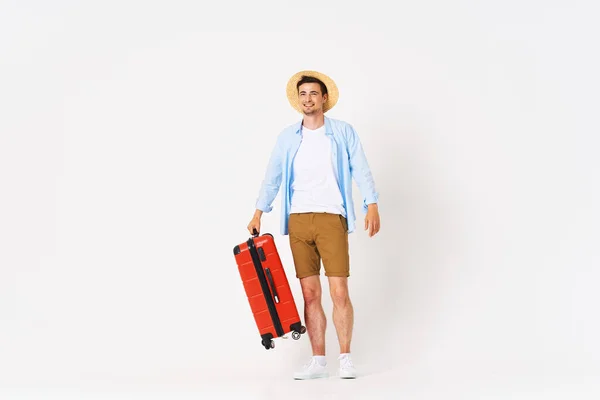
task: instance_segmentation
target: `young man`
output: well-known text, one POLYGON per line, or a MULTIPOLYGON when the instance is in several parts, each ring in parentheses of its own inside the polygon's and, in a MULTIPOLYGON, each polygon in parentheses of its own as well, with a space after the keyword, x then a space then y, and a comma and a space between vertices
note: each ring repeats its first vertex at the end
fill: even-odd
POLYGON ((378 194, 359 137, 351 125, 345 122, 328 118, 324 114, 338 102, 338 90, 334 82, 326 75, 313 71, 301 71, 290 79, 287 86, 287 95, 291 105, 304 116, 302 120, 284 129, 277 138, 257 200, 255 213, 247 228, 251 234, 255 228, 259 233, 262 214, 272 211, 272 204, 281 186, 282 200, 281 233, 288 236, 297 277, 300 281, 303 295, 305 323, 314 355, 308 364, 294 375, 295 379, 307 379, 328 377, 327 364, 325 356, 325 339, 326 319, 321 302, 320 266, 322 260, 333 304, 333 319, 340 347, 339 374, 340 378, 355 378, 357 373, 349 353, 354 319, 353 307, 348 292, 349 262, 348 234, 354 231, 356 218, 352 196, 352 178, 356 181, 362 196, 362 209, 365 214, 364 226, 370 237, 379 232, 378 194))

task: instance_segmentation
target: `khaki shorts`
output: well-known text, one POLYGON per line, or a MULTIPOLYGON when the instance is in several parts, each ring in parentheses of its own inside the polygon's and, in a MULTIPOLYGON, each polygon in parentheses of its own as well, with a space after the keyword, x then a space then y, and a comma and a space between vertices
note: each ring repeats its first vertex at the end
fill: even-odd
POLYGON ((314 275, 320 275, 321 260, 324 267, 326 276, 349 277, 348 227, 346 218, 339 214, 325 213, 291 213, 289 219, 288 227, 290 244, 296 271, 297 278, 302 278, 314 275))

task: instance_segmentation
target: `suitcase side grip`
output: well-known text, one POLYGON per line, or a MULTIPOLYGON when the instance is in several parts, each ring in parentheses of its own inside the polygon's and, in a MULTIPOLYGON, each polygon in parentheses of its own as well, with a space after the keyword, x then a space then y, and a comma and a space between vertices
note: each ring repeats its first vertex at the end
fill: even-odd
POLYGON ((265 270, 269 284, 273 293, 274 299, 275 299, 275 303, 279 303, 279 299, 274 282, 272 276, 271 272, 269 268, 266 268, 265 270))

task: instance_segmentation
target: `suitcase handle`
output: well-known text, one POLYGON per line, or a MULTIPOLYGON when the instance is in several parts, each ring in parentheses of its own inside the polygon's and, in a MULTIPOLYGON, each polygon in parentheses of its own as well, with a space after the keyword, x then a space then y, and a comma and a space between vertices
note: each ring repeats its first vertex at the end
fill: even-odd
POLYGON ((252 235, 253 237, 257 237, 259 234, 259 232, 255 229, 257 228, 253 228, 253 232, 252 235))
POLYGON ((266 268, 265 270, 269 284, 273 293, 274 299, 275 299, 275 303, 279 303, 279 298, 274 283, 271 272, 269 268, 266 268))

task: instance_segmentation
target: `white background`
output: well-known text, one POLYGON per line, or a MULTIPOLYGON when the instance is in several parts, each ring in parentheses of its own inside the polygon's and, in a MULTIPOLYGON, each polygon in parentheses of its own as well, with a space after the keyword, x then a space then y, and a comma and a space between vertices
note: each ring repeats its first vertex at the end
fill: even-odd
MULTIPOLYGON (((600 388, 599 300, 600 186, 598 8, 590 1, 437 1, 393 3, 381 2, 186 2, 108 1, 0 2, 0 396, 7 398, 177 398, 299 398, 464 399, 597 398, 600 388), (307 335, 299 341, 277 339, 275 350, 262 349, 231 250, 249 237, 246 229, 276 134, 301 117, 286 103, 286 79, 303 68, 327 72, 339 85, 341 100, 327 116, 351 122, 360 135, 380 193, 381 233, 371 240, 362 229, 351 235, 351 298, 355 307, 354 360, 362 375, 356 382, 335 379, 338 349, 331 318, 327 338, 330 380, 295 383, 291 374, 311 355, 307 335)), ((263 232, 273 232, 300 310, 303 305, 286 238, 279 233, 280 199, 276 198, 274 212, 263 216, 263 232)), ((325 313, 331 317, 331 303, 323 276, 325 313)))

